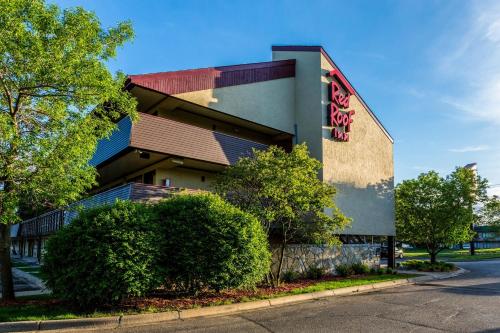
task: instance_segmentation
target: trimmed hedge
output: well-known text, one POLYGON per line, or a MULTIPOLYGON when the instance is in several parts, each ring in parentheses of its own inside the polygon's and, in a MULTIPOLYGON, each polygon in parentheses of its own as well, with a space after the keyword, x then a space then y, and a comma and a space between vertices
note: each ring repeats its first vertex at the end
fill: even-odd
POLYGON ((85 310, 114 305, 127 297, 142 296, 162 285, 174 291, 197 291, 204 288, 218 291, 222 289, 253 287, 264 278, 270 267, 270 255, 267 238, 258 220, 226 202, 215 194, 175 196, 155 205, 147 205, 125 201, 84 211, 70 224, 64 227, 48 240, 42 271, 47 285, 55 296, 85 310))
POLYGON ((198 195, 179 195, 155 205, 155 211, 161 233, 162 244, 160 250, 161 254, 160 262, 167 286, 175 290, 195 292, 205 288, 212 289, 217 291, 228 288, 241 288, 252 287, 263 279, 269 269, 271 256, 268 247, 267 238, 260 223, 257 219, 228 203, 218 196, 213 194, 202 194, 198 195))
POLYGON ((434 272, 448 272, 456 270, 456 265, 449 263, 439 261, 433 264, 429 261, 419 260, 410 260, 401 263, 401 267, 411 270, 425 271, 434 272))
POLYGON ((155 269, 155 261, 158 256, 157 241, 157 233, 154 226, 150 223, 151 213, 149 208, 140 204, 120 201, 113 205, 89 209, 80 213, 78 217, 58 232, 48 240, 42 271, 47 285, 53 292, 56 297, 70 302, 74 305, 81 308, 94 308, 117 303, 125 297, 142 295, 158 285, 159 277, 155 269))

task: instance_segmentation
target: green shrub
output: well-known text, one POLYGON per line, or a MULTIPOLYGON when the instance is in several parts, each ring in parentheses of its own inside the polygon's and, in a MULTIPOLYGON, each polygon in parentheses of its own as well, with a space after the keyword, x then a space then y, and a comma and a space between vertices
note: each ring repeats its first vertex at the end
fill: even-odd
POLYGON ((361 262, 356 262, 351 265, 352 269, 354 272, 354 274, 365 274, 369 273, 370 269, 367 265, 361 262))
POLYGON ((425 261, 412 259, 401 263, 401 267, 407 269, 417 270, 421 270, 425 265, 425 261))
POLYGON ((158 255, 155 244, 157 235, 150 221, 150 210, 143 205, 134 203, 121 201, 113 205, 89 209, 80 213, 78 217, 51 237, 47 242, 42 271, 47 285, 56 297, 70 302, 75 306, 86 309, 114 304, 127 297, 143 295, 157 285, 159 280, 154 268, 154 262, 158 255))
POLYGON ((456 266, 455 264, 443 262, 442 265, 442 266, 444 269, 444 271, 452 271, 456 270, 456 266))
POLYGON ((266 235, 261 225, 257 219, 226 202, 221 198, 213 194, 200 194, 198 195, 177 195, 156 205, 154 209, 160 230, 161 246, 160 244, 161 255, 159 259, 163 276, 168 287, 178 290, 194 292, 206 288, 218 291, 223 289, 232 288, 251 287, 261 281, 270 268, 270 254, 266 235))
POLYGON ((308 267, 305 273, 305 277, 309 279, 319 279, 326 275, 326 270, 322 267, 317 266, 313 265, 313 266, 308 267))
POLYGON ((354 271, 351 265, 347 264, 340 264, 335 267, 335 269, 337 274, 343 277, 346 277, 354 274, 354 271))
POLYGON ((293 282, 298 280, 300 276, 300 274, 295 271, 290 270, 283 273, 282 279, 283 281, 288 283, 293 282))
POLYGON ((388 274, 393 274, 394 272, 394 271, 391 267, 387 267, 385 270, 385 273, 388 274))
POLYGON ((429 261, 419 260, 408 260, 410 261, 403 262, 402 265, 403 268, 411 270, 425 271, 438 272, 447 272, 452 271, 456 269, 455 265, 451 263, 441 262, 437 262, 432 265, 429 261))
POLYGON ((377 273, 377 269, 373 267, 371 268, 370 269, 369 273, 372 274, 376 274, 377 273))
POLYGON ((378 268, 377 270, 377 274, 380 275, 384 274, 385 272, 386 271, 382 268, 378 268))

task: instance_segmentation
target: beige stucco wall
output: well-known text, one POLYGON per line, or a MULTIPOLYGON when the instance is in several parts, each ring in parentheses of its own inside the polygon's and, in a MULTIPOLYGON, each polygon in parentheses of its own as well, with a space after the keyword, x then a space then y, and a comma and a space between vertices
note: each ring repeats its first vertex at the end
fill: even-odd
POLYGON ((262 143, 269 144, 273 142, 270 136, 253 130, 233 125, 233 124, 215 119, 212 119, 179 109, 172 110, 159 110, 158 116, 164 117, 170 119, 180 122, 188 123, 188 124, 207 129, 212 130, 241 138, 243 138, 262 143))
POLYGON ((296 59, 295 96, 295 110, 294 119, 296 126, 296 143, 306 142, 312 156, 320 160, 322 159, 321 124, 322 123, 321 112, 322 107, 321 100, 321 83, 320 78, 321 74, 320 59, 320 53, 315 52, 274 51, 272 57, 273 61, 291 59, 296 59))
POLYGON ((208 190, 215 177, 213 173, 182 168, 178 168, 164 169, 160 168, 156 170, 155 184, 161 185, 163 179, 170 178, 172 187, 178 187, 182 188, 195 189, 208 190), (203 175, 205 179, 204 183, 201 179, 203 175))
POLYGON ((109 184, 101 188, 104 189, 112 188, 128 182, 132 179, 151 171, 155 170, 154 185, 162 185, 162 180, 166 178, 171 178, 171 187, 177 187, 181 188, 209 190, 210 184, 214 181, 216 174, 209 171, 196 170, 180 167, 172 167, 164 168, 165 162, 160 162, 139 170, 109 184), (203 175, 205 177, 205 181, 200 180, 203 175))
MULTIPOLYGON (((290 51, 273 51, 273 60, 296 59, 296 75, 294 80, 290 78, 180 94, 176 96, 238 117, 295 134, 297 143, 306 142, 312 155, 323 163, 323 168, 318 176, 325 181, 334 184, 338 190, 336 202, 340 209, 353 220, 351 226, 341 233, 368 235, 395 235, 394 219, 393 180, 393 145, 391 140, 365 108, 364 104, 355 96, 351 96, 350 105, 356 111, 349 142, 336 142, 331 137, 331 128, 327 126, 328 85, 329 79, 324 75, 334 68, 320 52, 290 51)), ((190 187, 197 186, 196 179, 183 175, 183 180, 178 184, 173 177, 174 186, 190 187)))
POLYGON ((331 127, 327 127, 327 106, 330 102, 328 98, 328 87, 329 79, 324 75, 333 68, 321 54, 321 66, 323 73, 321 78, 322 86, 322 106, 323 129, 322 138, 323 154, 322 158, 323 166, 323 180, 335 184, 338 190, 336 202, 339 207, 345 214, 353 219, 353 224, 342 233, 351 234, 378 235, 395 235, 394 218, 394 204, 393 191, 394 187, 393 146, 391 141, 365 108, 356 95, 351 96, 349 110, 355 110, 349 141, 345 142, 334 141, 331 137, 331 127))
POLYGON ((220 88, 203 90, 178 94, 174 96, 182 99, 251 121, 273 128, 278 129, 293 134, 294 130, 294 109, 295 103, 294 96, 295 78, 285 78, 274 80, 220 88))

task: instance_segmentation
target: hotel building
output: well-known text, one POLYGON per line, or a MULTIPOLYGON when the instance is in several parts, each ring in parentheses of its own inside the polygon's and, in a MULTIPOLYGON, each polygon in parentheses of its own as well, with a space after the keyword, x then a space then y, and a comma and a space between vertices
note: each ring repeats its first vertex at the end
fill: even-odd
MULTIPOLYGON (((113 201, 117 198, 150 201, 165 197, 179 189, 208 190, 218 172, 250 153, 253 148, 264 149, 270 145, 278 145, 289 151, 294 144, 306 142, 312 156, 322 162, 323 168, 318 176, 324 181, 335 185, 339 191, 335 201, 343 213, 352 219, 352 224, 342 232, 341 239, 348 244, 380 244, 381 237, 387 237, 391 244, 395 236, 393 185, 393 139, 374 113, 321 46, 272 46, 272 61, 258 63, 135 75, 129 75, 125 88, 138 100, 139 119, 134 123, 128 118, 121 119, 110 138, 101 141, 91 162, 97 168, 99 185, 90 197, 74 204, 89 207, 113 201)), ((74 217, 75 213, 69 209, 46 213, 12 227, 13 249, 22 255, 40 257, 44 239, 74 217)))

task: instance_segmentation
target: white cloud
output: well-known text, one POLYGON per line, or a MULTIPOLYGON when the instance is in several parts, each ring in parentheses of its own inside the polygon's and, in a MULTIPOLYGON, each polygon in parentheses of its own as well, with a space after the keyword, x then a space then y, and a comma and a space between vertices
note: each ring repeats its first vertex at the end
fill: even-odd
POLYGON ((427 94, 423 90, 415 88, 416 87, 408 87, 408 88, 404 90, 405 92, 411 96, 421 99, 425 97, 426 97, 427 94))
POLYGON ((489 24, 485 37, 489 40, 496 43, 499 42, 500 42, 500 19, 498 19, 489 24))
POLYGON ((495 195, 500 197, 500 186, 495 186, 488 188, 487 192, 489 196, 491 196, 495 195))
POLYGON ((467 146, 460 148, 452 148, 448 150, 451 152, 460 153, 473 152, 489 150, 490 148, 489 146, 483 145, 480 145, 476 146, 467 146))
POLYGON ((459 92, 442 96, 441 101, 454 107, 467 121, 474 121, 489 122, 493 124, 500 124, 500 2, 471 2, 473 7, 467 11, 471 13, 468 19, 462 21, 461 26, 456 26, 452 31, 447 31, 438 39, 435 48, 441 50, 448 50, 436 59, 436 68, 441 79, 455 86, 459 92))

